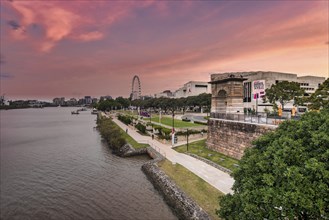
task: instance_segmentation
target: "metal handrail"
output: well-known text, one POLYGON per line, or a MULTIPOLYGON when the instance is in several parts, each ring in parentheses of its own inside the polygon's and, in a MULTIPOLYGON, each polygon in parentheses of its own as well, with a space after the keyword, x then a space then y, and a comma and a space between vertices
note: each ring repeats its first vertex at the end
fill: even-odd
POLYGON ((219 113, 213 112, 210 114, 210 118, 221 119, 235 121, 246 122, 260 124, 266 124, 277 125, 281 123, 286 120, 297 120, 300 118, 298 117, 294 117, 289 119, 284 117, 278 117, 280 116, 274 117, 268 117, 268 116, 261 113, 257 115, 247 114, 233 114, 219 113))

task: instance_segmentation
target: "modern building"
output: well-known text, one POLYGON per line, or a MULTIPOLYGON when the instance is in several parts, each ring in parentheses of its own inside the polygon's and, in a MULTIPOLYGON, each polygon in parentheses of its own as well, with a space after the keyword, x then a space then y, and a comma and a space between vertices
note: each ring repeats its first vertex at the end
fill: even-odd
POLYGON ((194 81, 189 81, 182 87, 175 91, 173 95, 175 99, 176 98, 179 98, 192 96, 196 96, 203 93, 211 93, 211 86, 208 82, 194 81))
POLYGON ((297 77, 297 81, 300 85, 301 88, 305 89, 305 92, 309 95, 310 95, 316 91, 319 87, 325 80, 325 78, 324 77, 306 76, 300 76, 302 77, 297 77))
MULTIPOLYGON (((265 94, 265 90, 275 84, 281 81, 298 82, 301 87, 305 89, 305 95, 309 95, 314 92, 318 89, 319 85, 325 81, 325 77, 309 76, 304 76, 298 77, 297 74, 276 72, 256 71, 258 72, 235 72, 212 74, 211 77, 211 82, 225 79, 231 77, 237 77, 246 78, 243 83, 243 105, 245 109, 252 109, 258 112, 264 112, 265 109, 272 110, 272 104, 268 103, 264 103, 262 98, 265 94)), ((285 110, 289 111, 292 107, 293 103, 291 102, 285 105, 285 110)), ((297 110, 304 111, 306 107, 302 107, 297 110)))
POLYGON ((156 98, 165 97, 169 98, 173 98, 173 93, 169 90, 165 90, 165 91, 158 93, 153 96, 156 98))
POLYGON ((70 98, 67 102, 66 100, 66 104, 69 106, 74 106, 78 104, 78 101, 74 98, 70 98))
POLYGON ((113 99, 112 96, 108 95, 104 96, 101 96, 100 98, 101 102, 103 100, 112 100, 113 99))
POLYGON ((65 97, 60 97, 62 98, 54 98, 53 100, 53 104, 58 106, 62 106, 66 104, 65 101, 65 97))
POLYGON ((84 104, 88 105, 92 104, 92 100, 91 96, 85 96, 84 99, 84 104))

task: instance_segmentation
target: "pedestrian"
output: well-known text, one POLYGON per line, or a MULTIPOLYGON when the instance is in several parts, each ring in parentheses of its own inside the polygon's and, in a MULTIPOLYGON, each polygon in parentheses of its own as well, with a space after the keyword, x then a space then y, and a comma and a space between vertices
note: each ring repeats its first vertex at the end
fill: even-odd
POLYGON ((126 133, 128 133, 128 128, 126 128, 126 133))
POLYGON ((154 138, 154 134, 152 134, 152 141, 154 138))
POLYGON ((201 131, 201 135, 203 138, 203 131, 201 131))

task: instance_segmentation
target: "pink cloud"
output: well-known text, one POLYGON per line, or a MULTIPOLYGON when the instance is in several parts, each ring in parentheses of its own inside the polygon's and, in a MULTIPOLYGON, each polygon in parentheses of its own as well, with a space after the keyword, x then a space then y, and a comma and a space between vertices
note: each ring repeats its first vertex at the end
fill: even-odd
POLYGON ((92 41, 102 39, 104 36, 104 34, 98 31, 95 31, 91 32, 84 34, 79 35, 78 38, 79 39, 82 41, 92 41))
MULTIPOLYGON (((142 7, 148 7, 154 4, 154 1, 132 2, 98 2, 83 2, 78 5, 74 2, 48 1, 14 1, 11 3, 6 3, 21 15, 21 24, 25 27, 35 24, 40 24, 45 30, 45 35, 42 40, 38 39, 36 44, 39 44, 39 49, 44 52, 50 51, 57 43, 65 38, 67 39, 83 41, 92 41, 99 40, 105 37, 105 31, 114 24, 124 18, 131 15, 129 12, 135 8, 142 7), (93 10, 101 11, 98 13, 89 13, 93 10), (99 30, 90 31, 91 26, 99 30)), ((13 36, 17 39, 27 39, 29 36, 22 33, 16 32, 13 36)), ((158 4, 161 5, 165 5, 164 3, 158 4)))
POLYGON ((35 23, 41 24, 45 29, 45 35, 43 39, 40 44, 40 49, 45 52, 49 51, 55 46, 57 42, 70 35, 73 30, 74 26, 79 22, 80 16, 70 11, 60 7, 56 6, 54 3, 45 1, 41 2, 15 1, 11 5, 15 10, 21 14, 21 20, 22 24, 26 27, 35 23))

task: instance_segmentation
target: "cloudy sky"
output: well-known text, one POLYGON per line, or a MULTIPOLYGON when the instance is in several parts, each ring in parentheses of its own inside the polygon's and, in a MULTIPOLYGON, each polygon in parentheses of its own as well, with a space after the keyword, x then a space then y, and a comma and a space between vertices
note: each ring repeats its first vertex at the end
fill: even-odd
POLYGON ((29 98, 50 99, 61 96, 78 98, 87 95, 96 96, 107 95, 128 97, 131 89, 131 82, 134 75, 138 75, 141 81, 143 94, 148 95, 168 89, 174 90, 191 80, 210 81, 210 73, 244 71, 276 71, 328 77, 329 61, 329 5, 328 1, 164 1, 63 1, 1 0, 0 23, 1 51, 1 94, 5 94, 9 98, 29 98))

